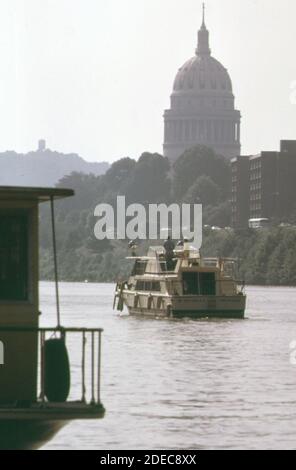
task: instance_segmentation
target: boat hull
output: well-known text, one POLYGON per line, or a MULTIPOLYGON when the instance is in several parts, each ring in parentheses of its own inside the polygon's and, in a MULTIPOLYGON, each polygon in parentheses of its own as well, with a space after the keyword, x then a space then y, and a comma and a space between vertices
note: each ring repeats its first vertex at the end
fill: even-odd
POLYGON ((243 295, 236 295, 234 296, 191 296, 172 298, 172 308, 173 316, 190 316, 198 318, 208 317, 215 318, 237 318, 242 319, 244 317, 246 302, 246 297, 243 295))
POLYGON ((230 310, 219 311, 213 310, 209 311, 185 310, 172 311, 171 315, 167 314, 167 313, 160 310, 151 310, 128 308, 129 315, 138 315, 154 317, 158 317, 189 318, 193 318, 197 319, 202 318, 213 318, 220 319, 218 318, 229 319, 244 319, 245 315, 244 310, 230 310))
POLYGON ((43 404, 36 403, 27 408, 18 408, 6 406, 0 406, 0 450, 36 450, 42 447, 48 442, 65 426, 73 420, 80 420, 99 419, 104 417, 105 410, 102 404, 90 405, 81 402, 57 403, 46 403, 43 404))
POLYGON ((17 420, 0 420, 0 450, 36 450, 42 447, 54 437, 68 422, 66 421, 38 421, 34 420, 21 422, 17 420))
POLYGON ((136 306, 132 295, 124 296, 124 302, 128 310, 131 315, 139 315, 163 317, 174 317, 211 318, 220 318, 243 319, 245 314, 246 298, 244 295, 227 296, 185 296, 167 297, 163 300, 161 308, 153 308, 158 304, 157 299, 153 300, 148 303, 147 299, 143 296, 136 306))

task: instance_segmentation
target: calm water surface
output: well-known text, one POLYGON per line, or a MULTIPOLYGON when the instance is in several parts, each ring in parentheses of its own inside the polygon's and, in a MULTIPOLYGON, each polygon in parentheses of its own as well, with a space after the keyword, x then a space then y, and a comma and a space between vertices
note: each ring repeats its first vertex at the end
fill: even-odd
MULTIPOLYGON (((296 449, 296 366, 290 365, 290 342, 296 339, 296 289, 251 287, 247 289, 248 299, 247 320, 228 320, 210 321, 142 319, 119 315, 112 310, 114 285, 108 284, 81 284, 61 283, 61 300, 64 326, 104 327, 103 344, 102 400, 107 410, 105 419, 92 422, 73 422, 61 431, 45 448, 51 449, 204 449, 296 449)), ((41 283, 42 326, 54 325, 54 287, 52 283, 41 283)), ((78 395, 80 390, 74 380, 78 395)))

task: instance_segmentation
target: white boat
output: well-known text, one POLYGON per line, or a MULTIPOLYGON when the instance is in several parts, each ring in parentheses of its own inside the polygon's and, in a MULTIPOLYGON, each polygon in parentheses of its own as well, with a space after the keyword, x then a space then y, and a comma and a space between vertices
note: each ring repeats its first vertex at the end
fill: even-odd
POLYGON ((126 259, 134 260, 134 266, 128 281, 117 283, 114 302, 120 312, 126 306, 130 314, 135 315, 166 316, 171 317, 191 317, 200 318, 204 317, 221 318, 244 318, 246 303, 246 296, 244 292, 244 283, 236 280, 235 272, 237 263, 235 259, 225 258, 203 258, 195 248, 187 244, 174 251, 173 256, 168 260, 164 247, 150 247, 147 256, 134 256, 126 259))

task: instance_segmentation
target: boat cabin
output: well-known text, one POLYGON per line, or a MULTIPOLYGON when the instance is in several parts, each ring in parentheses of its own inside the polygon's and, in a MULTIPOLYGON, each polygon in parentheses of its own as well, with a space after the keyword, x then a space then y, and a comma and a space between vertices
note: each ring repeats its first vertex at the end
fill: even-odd
POLYGON ((187 242, 183 242, 173 251, 166 250, 162 246, 150 247, 147 256, 136 256, 128 257, 134 264, 132 272, 127 281, 120 281, 116 286, 113 306, 121 313, 126 305, 130 315, 144 315, 160 317, 224 318, 244 318, 246 303, 246 297, 244 293, 244 283, 238 282, 236 274, 236 260, 227 258, 203 258, 198 251, 187 242))
MULTIPOLYGON (((55 199, 74 195, 72 190, 45 190, 29 188, 0 188, 0 328, 38 328, 39 322, 39 308, 38 285, 39 280, 38 257, 38 206, 40 202, 49 201, 51 197, 55 199)), ((24 333, 15 331, 15 332, 1 332, 1 340, 4 351, 4 363, 1 367, 0 376, 0 403, 33 402, 37 400, 37 332, 24 333)))
POLYGON ((162 284, 165 289, 169 289, 169 294, 186 296, 199 295, 204 296, 231 295, 236 292, 235 280, 235 270, 236 260, 227 258, 202 258, 199 253, 194 247, 190 247, 187 252, 183 249, 175 250, 175 256, 167 262, 164 248, 160 246, 158 247, 150 247, 147 257, 128 258, 134 260, 134 266, 131 275, 136 281, 135 290, 140 291, 153 292, 162 291, 162 284))
POLYGON ((68 421, 74 419, 86 419, 102 417, 105 413, 100 398, 101 329, 73 328, 64 328, 61 323, 60 312, 57 257, 54 216, 54 204, 56 200, 75 195, 72 189, 52 188, 0 187, 0 448, 33 448, 45 440, 68 421), (51 207, 53 247, 53 262, 55 277, 57 324, 50 328, 39 328, 39 262, 38 247, 39 203, 49 202, 51 207), (73 365, 78 372, 81 368, 81 395, 73 401, 67 399, 71 394, 71 362, 68 356, 66 341, 70 334, 75 334, 77 339, 76 348, 82 348, 78 364, 73 365), (32 425, 29 433, 28 421, 32 425), (90 349, 86 348, 87 338, 90 349), (44 437, 40 431, 41 427, 44 431, 44 437), (20 432, 23 424, 24 433, 20 432), (37 434, 35 424, 39 430, 37 434))

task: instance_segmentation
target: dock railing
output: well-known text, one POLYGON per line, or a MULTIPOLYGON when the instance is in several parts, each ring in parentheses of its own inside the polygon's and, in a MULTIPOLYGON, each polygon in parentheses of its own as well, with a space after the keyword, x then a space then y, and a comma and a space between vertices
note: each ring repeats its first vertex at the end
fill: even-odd
MULTIPOLYGON (((80 396, 75 397, 75 400, 85 404, 89 401, 89 404, 96 406, 101 404, 101 367, 102 345, 102 334, 103 330, 99 328, 62 328, 64 327, 55 328, 43 327, 45 328, 13 327, 0 327, 0 340, 1 334, 14 333, 32 334, 36 333, 38 340, 38 392, 37 394, 39 402, 46 403, 45 386, 45 343, 47 339, 56 338, 63 338, 66 346, 71 335, 72 347, 69 355, 70 371, 71 377, 75 376, 75 385, 79 384, 78 380, 80 374, 80 396), (74 349, 75 357, 74 361, 71 361, 74 349), (80 345, 80 351, 77 350, 77 345, 80 345), (87 348, 88 341, 91 347, 87 348), (79 334, 80 341, 76 339, 79 334), (73 342, 75 336, 75 344, 73 342)), ((70 396, 74 398, 74 394, 77 395, 77 386, 73 391, 73 380, 71 380, 70 396)))

